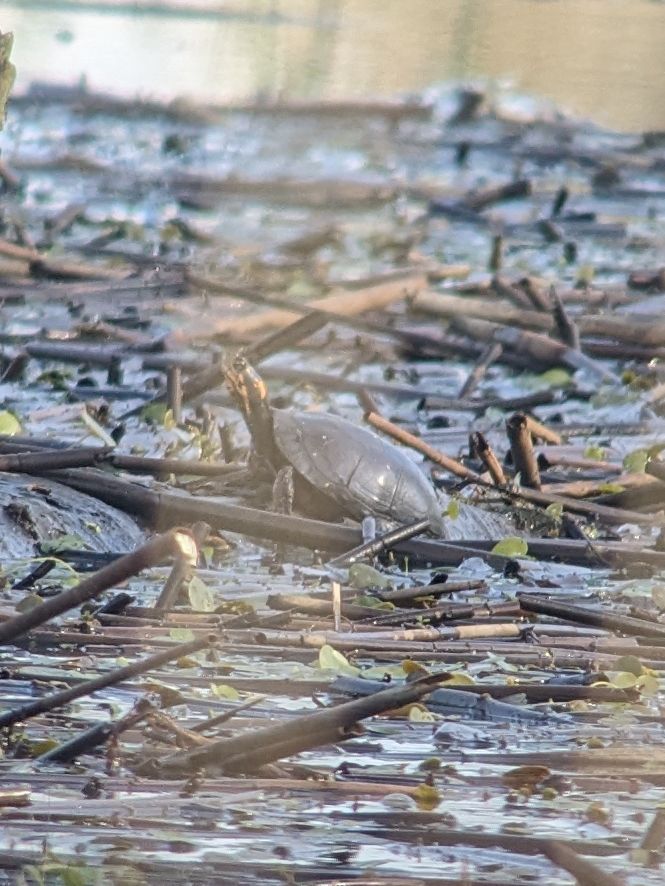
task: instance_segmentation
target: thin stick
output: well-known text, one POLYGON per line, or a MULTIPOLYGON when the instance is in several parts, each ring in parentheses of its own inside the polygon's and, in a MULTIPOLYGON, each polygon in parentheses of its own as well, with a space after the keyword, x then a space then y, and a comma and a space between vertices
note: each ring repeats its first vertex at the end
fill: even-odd
POLYGON ((456 476, 469 480, 480 480, 480 475, 465 466, 458 461, 446 455, 413 434, 397 426, 392 422, 375 412, 369 412, 364 415, 365 421, 373 427, 389 436, 393 439, 419 452, 435 464, 443 468, 456 476))

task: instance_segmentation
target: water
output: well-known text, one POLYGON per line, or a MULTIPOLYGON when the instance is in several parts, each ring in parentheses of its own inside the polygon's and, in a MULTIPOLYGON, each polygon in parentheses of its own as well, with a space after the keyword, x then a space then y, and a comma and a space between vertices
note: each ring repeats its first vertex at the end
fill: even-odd
POLYGON ((131 6, 126 0, 98 0, 82 10, 83 0, 4 0, 0 29, 15 31, 15 60, 19 70, 19 88, 36 79, 72 82, 84 76, 91 88, 122 94, 171 98, 182 95, 201 101, 242 99, 258 95, 318 98, 387 96, 426 89, 431 84, 454 80, 506 80, 518 90, 549 98, 566 109, 621 130, 665 129, 665 5, 657 0, 369 0, 261 0, 225 3, 226 15, 212 14, 220 0, 180 0, 180 14, 108 11, 115 2, 131 6))

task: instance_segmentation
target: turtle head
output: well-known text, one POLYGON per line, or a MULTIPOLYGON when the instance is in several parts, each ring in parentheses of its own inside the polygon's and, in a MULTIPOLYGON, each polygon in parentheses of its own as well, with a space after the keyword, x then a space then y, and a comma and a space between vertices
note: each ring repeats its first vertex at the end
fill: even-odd
POLYGON ((232 397, 242 413, 251 435, 253 444, 257 454, 268 461, 275 468, 279 467, 280 459, 275 441, 273 420, 267 388, 264 381, 242 353, 235 356, 231 364, 225 371, 225 383, 232 397))

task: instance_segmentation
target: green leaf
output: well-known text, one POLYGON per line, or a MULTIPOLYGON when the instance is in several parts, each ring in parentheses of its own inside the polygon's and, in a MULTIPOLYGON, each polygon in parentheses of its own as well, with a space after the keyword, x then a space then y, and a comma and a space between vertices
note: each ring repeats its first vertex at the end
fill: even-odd
POLYGON ((7 410, 0 410, 0 434, 10 436, 18 435, 21 431, 21 424, 15 415, 11 412, 7 410))
POLYGON ((442 683, 446 687, 458 685, 475 685, 475 682, 471 676, 464 673, 459 672, 448 675, 442 683))
POLYGON ((167 415, 170 411, 166 403, 152 403, 143 407, 140 414, 142 419, 148 423, 154 425, 167 426, 167 415))
POLYGON ((620 689, 632 688, 636 686, 638 677, 634 673, 621 671, 619 672, 612 672, 607 676, 610 676, 610 686, 620 689))
POLYGON ((657 696, 660 691, 660 682, 657 676, 646 673, 638 676, 636 686, 641 693, 642 694, 648 696, 657 696))
POLYGON ((409 709, 408 719, 412 722, 418 722, 431 723, 436 721, 435 715, 425 707, 419 704, 412 704, 409 709))
POLYGON ((81 866, 67 865, 62 871, 60 875, 64 886, 86 886, 93 881, 91 876, 93 872, 91 868, 81 866))
POLYGON ((59 537, 41 542, 40 549, 44 555, 56 554, 66 550, 85 550, 86 546, 85 542, 77 536, 70 534, 64 534, 59 537))
POLYGON ((375 597, 368 594, 362 594, 357 596, 353 599, 353 603, 357 605, 369 608, 386 611, 390 611, 395 609, 395 605, 389 601, 383 601, 375 597))
POLYGON ((191 607, 194 611, 203 612, 210 612, 214 611, 216 604, 212 591, 202 580, 195 576, 191 578, 188 587, 188 596, 191 607))
POLYGON ((239 701, 240 696, 237 690, 228 684, 211 684, 211 690, 216 697, 223 699, 234 701, 239 701))
POLYGON ((613 664, 615 669, 620 672, 630 673, 639 677, 644 673, 644 669, 642 663, 636 656, 630 655, 626 655, 618 658, 613 664))
POLYGON ((15 607, 16 611, 20 613, 24 613, 29 611, 42 604, 44 601, 42 597, 35 593, 30 593, 18 602, 15 607))
POLYGON ((547 506, 546 513, 550 515, 556 522, 561 521, 563 514, 563 507, 559 502, 554 502, 547 506))
POLYGON ((516 557, 525 556, 528 552, 528 545, 525 539, 513 536, 509 536, 496 543, 490 552, 492 553, 509 557, 516 557))
POLYGON ((454 520, 458 518, 460 513, 460 505, 458 500, 454 498, 451 498, 446 509, 443 512, 443 516, 448 518, 454 520))
POLYGON ((361 670, 357 667, 353 666, 342 653, 334 649, 331 645, 325 644, 320 648, 318 662, 319 669, 328 670, 340 675, 351 676, 357 677, 361 674, 361 670))
POLYGON ((349 569, 349 584, 356 589, 377 588, 382 589, 386 589, 391 586, 388 578, 377 570, 372 567, 362 563, 355 563, 349 569))
POLYGON ((539 380, 543 381, 551 387, 565 387, 569 385, 571 381, 571 374, 566 370, 562 368, 552 368, 538 376, 539 380))
POLYGON ((626 455, 623 461, 623 467, 627 472, 634 473, 644 473, 649 457, 647 449, 637 449, 626 455))
POLYGON ((591 444, 585 448, 584 453, 584 457, 586 458, 600 461, 605 459, 606 455, 606 449, 596 444, 591 444))
POLYGON ((173 628, 169 630, 169 638, 180 643, 184 642, 188 642, 196 638, 192 629, 186 628, 173 628))
POLYGON ((609 495, 618 494, 624 491, 625 487, 618 483, 614 482, 607 482, 599 485, 598 489, 600 493, 609 495))

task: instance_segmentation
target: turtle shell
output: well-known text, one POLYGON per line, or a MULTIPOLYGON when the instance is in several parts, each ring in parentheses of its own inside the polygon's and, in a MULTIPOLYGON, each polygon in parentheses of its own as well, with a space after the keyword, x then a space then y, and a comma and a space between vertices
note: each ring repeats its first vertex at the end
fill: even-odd
POLYGON ((275 442, 285 459, 313 486, 338 503, 349 516, 360 519, 370 514, 403 524, 429 517, 436 532, 442 527, 441 505, 431 484, 413 461, 400 449, 367 430, 339 417, 323 413, 306 413, 273 409, 275 442))

